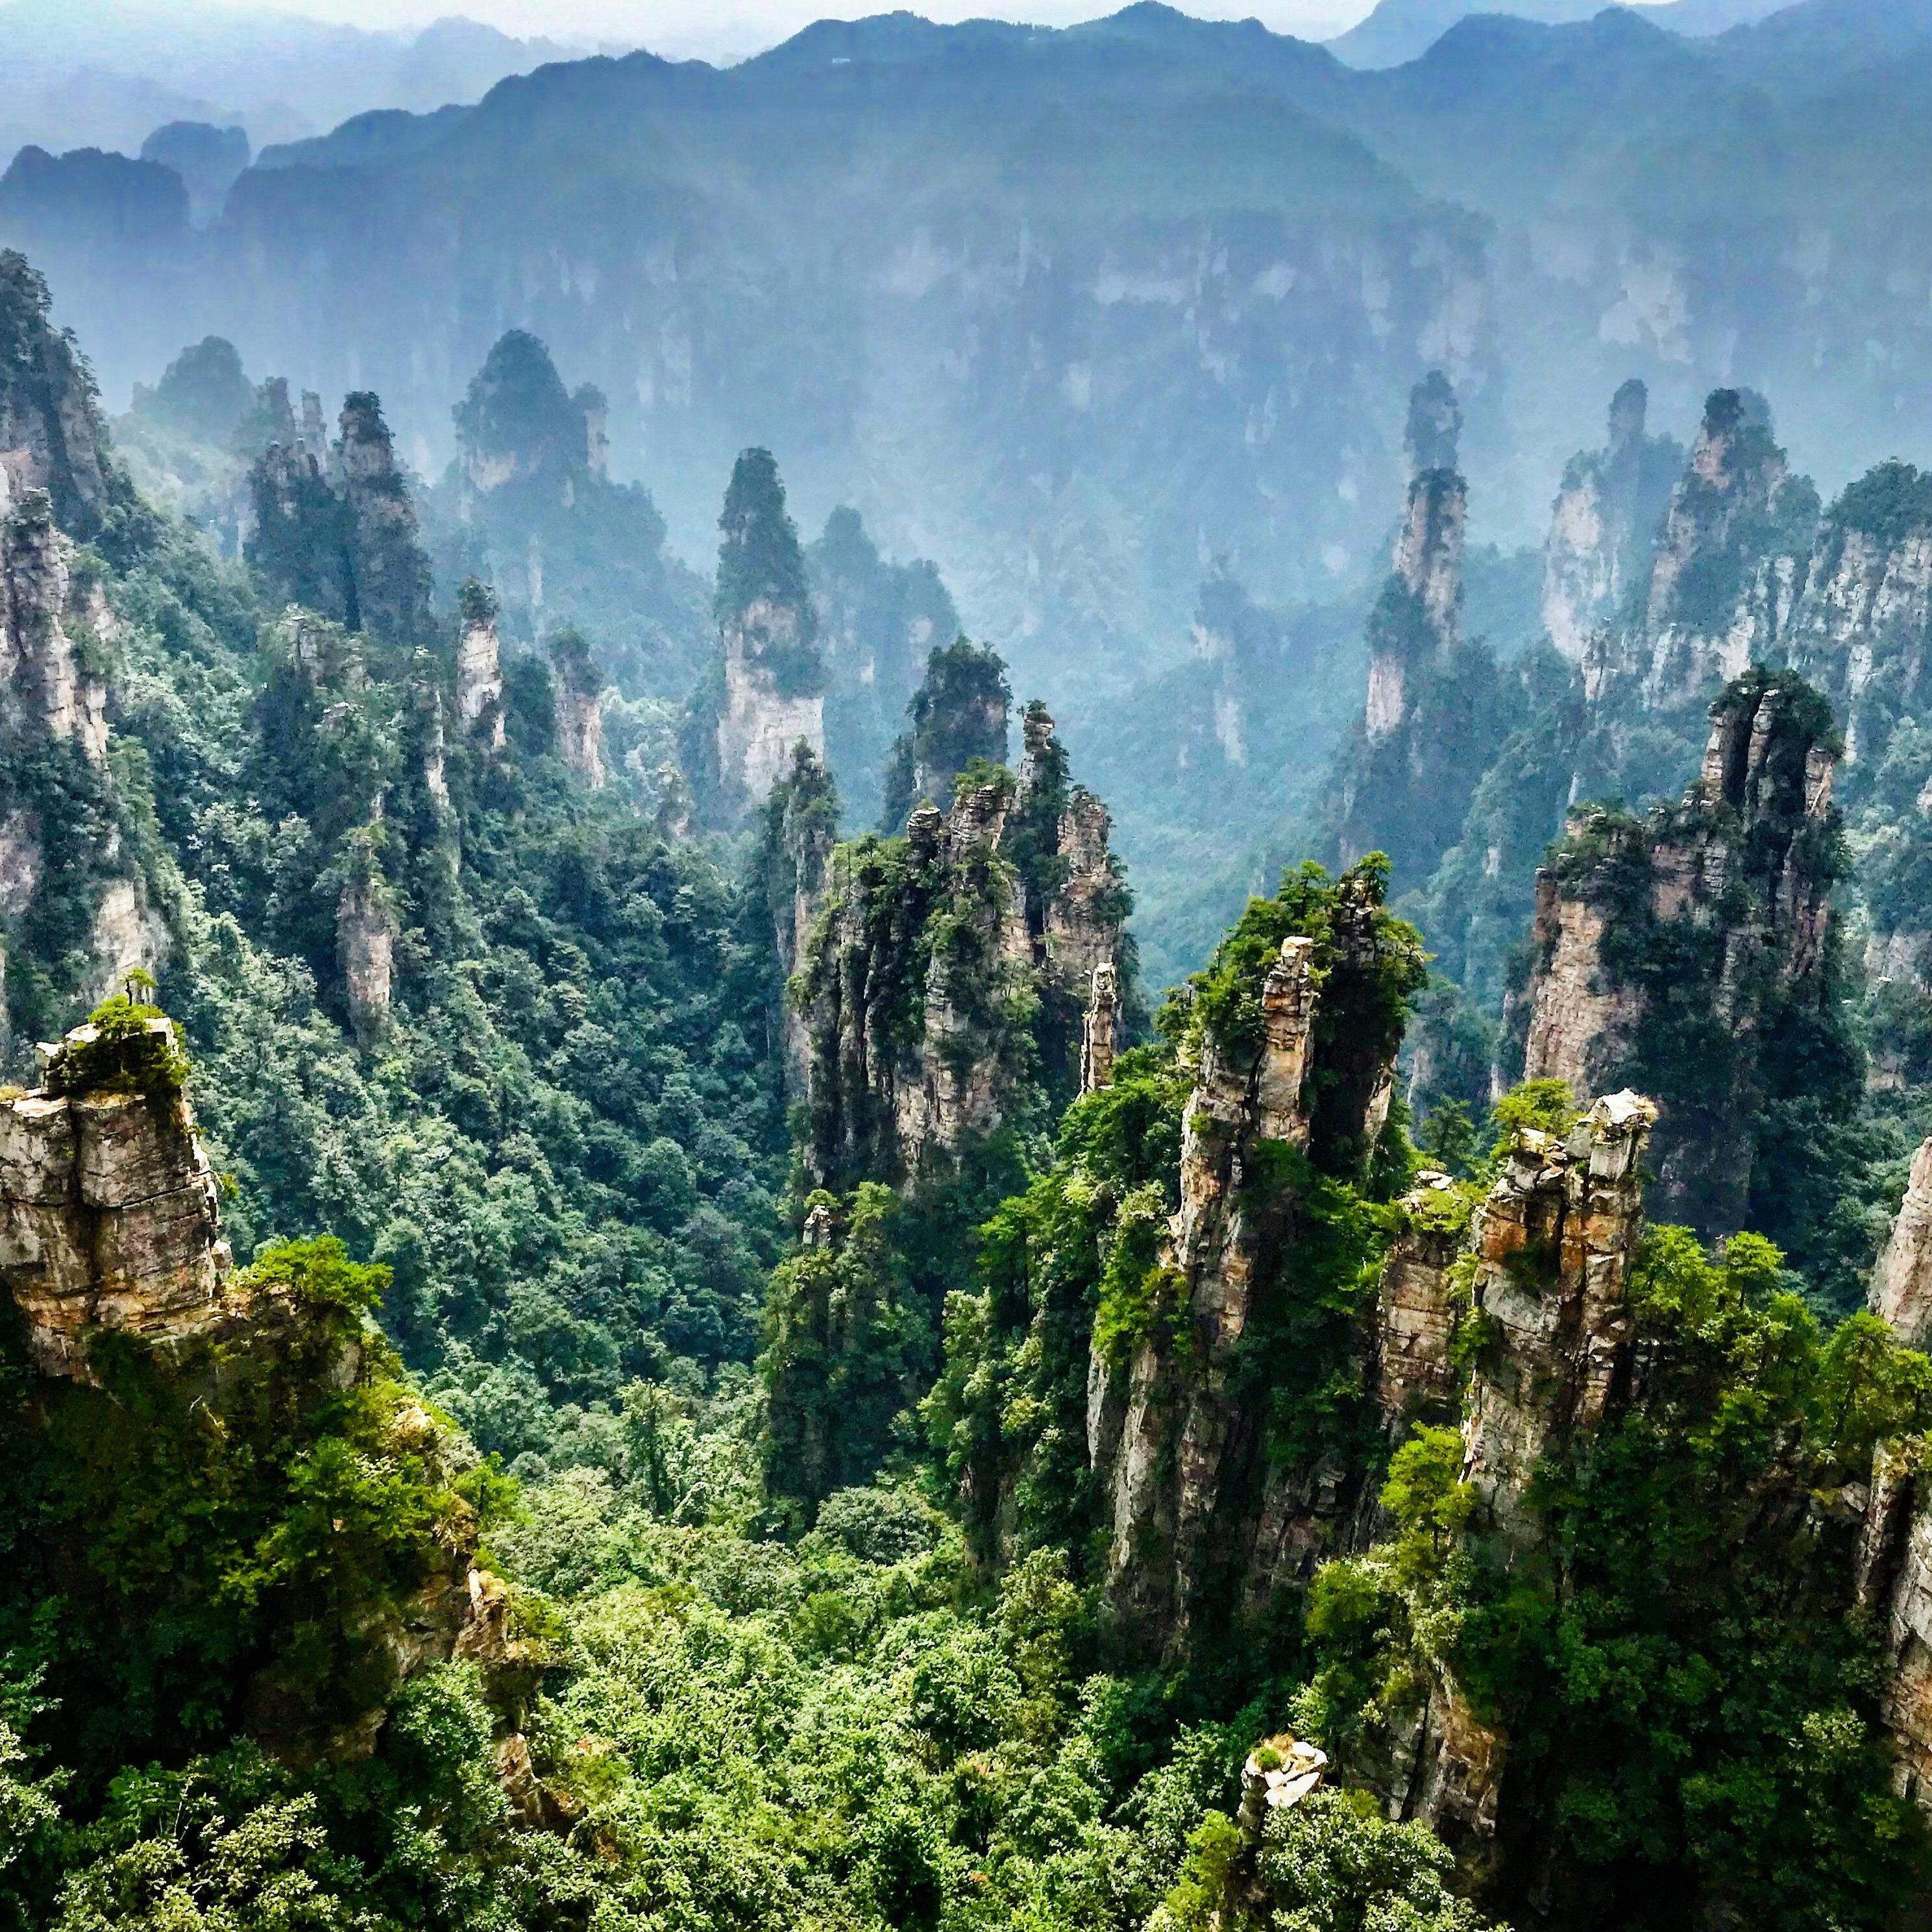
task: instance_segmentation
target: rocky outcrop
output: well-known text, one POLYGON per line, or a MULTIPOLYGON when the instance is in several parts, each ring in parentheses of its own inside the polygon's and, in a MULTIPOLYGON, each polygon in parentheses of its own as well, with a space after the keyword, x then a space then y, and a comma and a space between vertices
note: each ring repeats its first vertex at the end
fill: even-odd
POLYGON ((89 1380, 88 1346, 98 1334, 123 1330, 157 1345, 206 1333, 224 1317, 222 1292, 230 1261, 220 1238, 215 1184, 182 1085, 185 1066, 172 1023, 159 1018, 136 1018, 105 1028, 91 1024, 74 1031, 58 1048, 46 1048, 40 1088, 0 1102, 0 1276, 22 1318, 28 1350, 44 1374, 89 1380))
POLYGON ((609 777, 604 760, 602 698, 608 682, 586 639, 573 626, 566 626, 552 634, 548 644, 554 671, 554 686, 559 754, 567 766, 589 790, 602 790, 609 777))
POLYGON ((1653 564, 1653 543, 1684 459, 1682 447, 1669 437, 1650 438, 1646 433, 1648 394, 1643 382, 1633 379, 1619 388, 1610 405, 1606 446, 1571 459, 1556 500, 1545 550, 1541 614, 1544 631, 1558 652, 1571 664, 1581 664, 1592 634, 1623 616, 1631 597, 1648 586, 1653 564))
POLYGON ((1827 512, 1789 640, 1791 664, 1829 694, 1847 718, 1847 759, 1873 757, 1883 750, 1894 718, 1924 690, 1932 646, 1932 480, 1904 463, 1881 464, 1849 488, 1827 512))
POLYGON ((1521 699, 1484 643, 1464 641, 1462 621, 1467 486, 1454 466, 1460 418, 1452 390, 1438 373, 1417 386, 1411 400, 1408 440, 1412 471, 1393 567, 1365 627, 1369 668, 1365 707, 1340 759, 1324 818, 1324 855, 1344 868, 1376 850, 1388 854, 1402 889, 1425 880, 1454 840, 1481 777, 1510 730, 1521 699))
POLYGON ((1381 1270, 1376 1304, 1376 1390, 1385 1426, 1393 1436, 1417 1421, 1445 1412, 1453 1405, 1461 1378, 1450 1350, 1462 1310, 1451 1273, 1464 1250, 1466 1222, 1454 1211, 1459 1192, 1448 1175, 1426 1169, 1418 1176, 1416 1187, 1399 1203, 1400 1219, 1381 1270))
MULTIPOLYGON (((1004 765, 1006 759, 1011 694, 1001 658, 962 636, 946 647, 930 652, 924 677, 908 708, 911 729, 896 742, 884 780, 881 830, 889 836, 902 829, 914 806, 922 800, 946 808, 958 776, 976 762, 1004 765)), ((1042 709, 1042 725, 1028 722, 1034 736, 1050 739, 1053 724, 1042 709)), ((1028 784, 1030 766, 1022 762, 1022 788, 1028 784)))
POLYGON ((1018 777, 1001 768, 960 789, 949 812, 927 801, 914 808, 902 838, 868 838, 830 851, 829 787, 817 759, 801 748, 767 824, 766 862, 781 960, 796 956, 790 1060, 800 1070, 810 1121, 806 1165, 815 1185, 842 1190, 863 1178, 910 1183, 1002 1126, 1042 1077, 1066 1094, 1078 1090, 1086 1012, 1099 967, 1121 962, 1121 932, 1130 903, 1097 800, 1076 804, 1065 784, 1065 758, 1042 708, 1036 707, 1035 757, 1018 777))
POLYGON ((92 538, 110 507, 132 502, 132 486, 113 457, 93 381, 73 341, 50 320, 51 298, 46 282, 22 256, 11 250, 0 251, 0 473, 15 501, 32 490, 46 492, 52 520, 79 540, 92 538))
POLYGON ((1472 1232, 1474 1310, 1486 1324, 1464 1425, 1464 1478, 1474 1486, 1483 1526, 1505 1540, 1526 1543, 1534 1533, 1527 1492, 1538 1460, 1573 1436, 1600 1428, 1618 1395, 1627 1393, 1634 1324, 1625 1296, 1643 1216, 1642 1161, 1658 1111, 1650 1101, 1628 1090, 1600 1100, 1565 1139, 1526 1129, 1515 1135, 1502 1173, 1478 1212, 1472 1232))
POLYGON ((1455 467, 1461 418, 1451 389, 1438 373, 1418 386, 1412 398, 1407 441, 1413 468, 1390 578, 1370 632, 1370 658, 1364 730, 1370 747, 1381 744, 1400 734, 1412 715, 1416 673, 1425 666, 1446 664, 1460 636, 1464 542, 1467 514, 1467 486, 1455 467))
POLYGON ((1084 1017, 1079 1090, 1083 1094, 1093 1093, 1112 1084, 1120 1018, 1120 992, 1118 972, 1110 960, 1094 968, 1088 1006, 1084 1017))
POLYGON ((336 482, 346 510, 354 571, 355 613, 351 628, 371 630, 392 644, 414 646, 434 634, 430 575, 409 491, 394 456, 392 440, 376 395, 364 390, 349 394, 343 404, 336 453, 336 482))
POLYGON ((791 771, 773 790, 765 806, 761 870, 782 987, 779 1012, 788 1094, 803 1098, 809 1087, 811 1042, 806 1010, 790 995, 790 982, 807 957, 814 926, 824 902, 837 830, 838 800, 831 776, 806 746, 795 746, 791 771))
POLYGON ((1102 1582, 1102 1609, 1118 1638, 1143 1654, 1176 1655, 1233 1605, 1263 1611, 1278 1592, 1304 1581, 1363 1502, 1360 1470, 1322 1454, 1276 1456, 1264 1413, 1237 1378, 1245 1336, 1267 1331, 1298 1295, 1298 1240, 1311 1210, 1297 1174, 1343 1168, 1358 1172, 1388 1116, 1400 1017, 1363 996, 1367 985, 1419 979, 1413 936, 1380 914, 1378 874, 1364 871, 1340 881, 1324 938, 1286 937, 1258 988, 1257 1028, 1227 1037, 1204 1028, 1192 1044, 1192 1088, 1184 1118, 1179 1202, 1160 1267, 1146 1291, 1159 1304, 1130 1351, 1096 1342, 1089 1378, 1088 1441, 1102 1496, 1108 1550, 1102 1582))
POLYGON ((1912 1161, 1907 1191, 1874 1272, 1869 1300, 1871 1312, 1885 1321, 1906 1346, 1924 1351, 1932 1342, 1932 1138, 1921 1144, 1912 1161))
POLYGON ((1640 622, 1593 640, 1583 661, 1586 692, 1594 701, 1628 689, 1653 712, 1700 704, 1714 688, 1756 664, 1780 661, 1804 585, 1819 514, 1816 494, 1807 480, 1793 475, 1774 437, 1762 398, 1727 388, 1711 394, 1684 472, 1674 489, 1660 531, 1640 622))
POLYGON ((506 742, 502 680, 496 599, 488 588, 472 579, 465 583, 458 595, 461 622, 455 657, 455 706, 458 725, 490 752, 501 751, 506 742))
MULTIPOLYGON (((1405 1202, 1405 1220, 1384 1264, 1378 1308, 1382 1408, 1392 1428, 1454 1412, 1453 1336, 1465 1316, 1480 1324, 1462 1420, 1462 1478, 1473 1490, 1472 1534, 1505 1565, 1540 1552, 1543 1528, 1531 1498, 1531 1480, 1542 1458, 1600 1429, 1631 1396, 1636 1322, 1625 1297, 1642 1226, 1642 1157, 1657 1109, 1628 1091, 1599 1101, 1562 1137, 1527 1128, 1516 1132, 1500 1174, 1465 1231, 1454 1232, 1428 1197, 1449 1192, 1443 1176, 1405 1202), (1466 1270, 1468 1304, 1459 1308, 1450 1281, 1466 1270)), ((1419 1693, 1405 1715, 1391 1712, 1375 1760, 1359 1767, 1393 1817, 1426 1822, 1455 1852, 1466 1882, 1478 1884, 1494 1864, 1509 1740, 1480 1714, 1448 1664, 1433 1653, 1413 1660, 1419 1693)))
POLYGON ((28 489, 13 500, 4 470, 0 472, 0 731, 72 743, 96 770, 105 766, 107 742, 106 692, 99 665, 110 641, 112 619, 103 599, 77 599, 70 568, 74 546, 54 523, 51 499, 44 490, 28 489))
MULTIPOLYGON (((284 425, 278 439, 268 443, 250 471, 244 555, 273 598, 310 610, 402 653, 434 640, 430 574, 413 507, 376 396, 358 391, 344 399, 338 442, 326 452, 315 448, 312 434, 284 425)), ((287 412, 284 386, 280 412, 287 412)))
POLYGON ((818 691, 788 688, 772 664, 808 657, 809 649, 798 614, 762 598, 754 602, 722 630, 726 701, 717 727, 718 763, 734 791, 752 805, 760 804, 788 766, 794 747, 802 744, 820 759, 824 754, 824 698, 818 691))
POLYGON ((1630 1082, 1655 1095, 1664 1110, 1658 1136, 1658 1214, 1715 1235, 1741 1226, 1754 1172, 1761 1092, 1783 1027, 1830 1008, 1829 896, 1840 868, 1838 819, 1830 796, 1837 746, 1828 706, 1795 675, 1754 673, 1733 682, 1717 703, 1700 776, 1678 806, 1660 807, 1642 820, 1594 807, 1573 816, 1569 834, 1538 877, 1532 970, 1527 995, 1526 1078, 1563 1078, 1581 1094, 1630 1082))
POLYGON ((1932 1490, 1926 1480, 1924 1444, 1917 1442, 1880 1445, 1875 1454, 1858 1563, 1858 1598, 1862 1607, 1879 1618, 1884 1649, 1880 1714, 1892 1754, 1895 1786, 1924 1808, 1932 1809, 1932 1490))
POLYGON ((387 1029, 391 1005, 396 929, 391 898, 371 859, 365 858, 343 883, 336 911, 337 952, 351 1029, 358 1044, 366 1050, 379 1043, 387 1029))
POLYGON ((715 731, 718 809, 728 821, 761 806, 790 766, 794 747, 802 742, 822 763, 825 754, 824 710, 824 667, 802 556, 775 464, 767 452, 748 449, 738 458, 724 506, 716 607, 722 664, 722 693, 715 731))
POLYGON ((166 953, 169 938, 141 877, 126 853, 108 758, 106 668, 118 640, 118 622, 98 584, 76 571, 74 544, 55 524, 49 493, 35 487, 15 496, 7 467, 0 464, 0 1062, 8 1058, 13 1022, 50 1030, 72 1014, 58 1003, 70 998, 86 1010, 131 971, 154 968, 166 953), (8 950, 51 902, 62 908, 56 938, 43 925, 34 941, 44 993, 33 1012, 11 1014, 6 998, 8 950))

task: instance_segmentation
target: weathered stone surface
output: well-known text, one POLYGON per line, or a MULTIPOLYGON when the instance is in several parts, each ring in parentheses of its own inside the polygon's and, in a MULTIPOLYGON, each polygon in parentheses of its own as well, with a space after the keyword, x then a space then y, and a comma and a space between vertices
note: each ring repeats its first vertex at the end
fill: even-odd
POLYGON ((152 1046, 175 1052, 170 1023, 153 1022, 146 1037, 107 1050, 83 1028, 50 1055, 44 1089, 0 1106, 0 1276, 23 1316, 30 1352, 44 1373, 90 1379, 86 1347, 94 1332, 115 1328, 162 1340, 202 1332, 221 1318, 220 1293, 230 1263, 219 1229, 215 1184, 184 1094, 165 1083, 135 1092, 90 1085, 67 1091, 80 1065, 91 1079, 124 1080, 152 1066, 152 1046))
POLYGON ((1912 1161, 1907 1191, 1874 1273, 1869 1298, 1871 1311, 1888 1323, 1905 1346, 1923 1350, 1932 1343, 1932 1138, 1918 1148, 1912 1161))
POLYGON ((1525 1078, 1566 1079, 1576 1093, 1588 1092, 1603 1066, 1617 1062, 1642 1010, 1636 989, 1606 982, 1602 964, 1606 918, 1602 908, 1566 893, 1556 878, 1546 871, 1538 876, 1536 908, 1532 936, 1538 959, 1526 1050, 1525 1078))
POLYGON ((1025 855, 1052 866, 1053 888, 1034 899, 1014 856, 1020 831, 1037 824, 1037 768, 964 788, 948 813, 923 802, 910 813, 903 848, 869 842, 831 850, 829 818, 801 809, 824 784, 818 760, 800 748, 766 851, 781 964, 798 958, 793 1039, 787 1048, 812 1124, 806 1157, 814 1184, 838 1188, 863 1176, 898 1182, 915 1178, 933 1156, 946 1159, 1001 1126, 1022 1083, 1036 1077, 1040 1049, 1022 1015, 1050 998, 1065 1010, 1066 1036, 1048 1042, 1070 1085, 1089 1063, 1082 1041, 1100 970, 1109 970, 1116 1024, 1123 991, 1114 968, 1127 902, 1107 839, 1106 808, 1076 787, 1066 811, 1047 816, 1048 849, 1025 855))
POLYGON ((477 734, 486 750, 500 751, 505 742, 502 680, 497 616, 494 610, 465 622, 458 640, 456 656, 456 700, 458 722, 465 730, 477 734))
POLYGON ((1093 1093, 1112 1084, 1120 1001, 1118 974, 1112 962, 1107 960, 1094 968, 1088 1005, 1084 1018, 1080 1089, 1083 1094, 1093 1093))
POLYGON ((336 922, 337 952, 352 1028, 359 1044, 367 1048, 378 1042, 387 1026, 392 1000, 396 925, 388 898, 379 877, 371 870, 358 868, 345 880, 338 897, 336 922))
MULTIPOLYGON (((1126 1375, 1124 1394, 1105 1371, 1090 1378, 1090 1442, 1114 1436, 1112 1420, 1095 1415, 1091 1403, 1122 1405, 1118 1443, 1101 1472, 1107 1481, 1111 1534, 1104 1584, 1108 1610, 1117 1624, 1147 1648, 1173 1649, 1185 1641, 1198 1594, 1227 1552, 1210 1544, 1241 1532, 1222 1518, 1235 1462, 1252 1447, 1248 1424, 1227 1386, 1232 1354, 1252 1312, 1258 1279, 1282 1238, 1285 1200, 1244 1190, 1245 1169, 1264 1138, 1304 1146, 1310 1126, 1303 1097, 1318 997, 1311 976, 1312 941, 1289 938, 1265 982, 1265 1034, 1259 1049, 1232 1063, 1210 1040, 1204 1042, 1184 1126, 1178 1211, 1171 1226, 1168 1262, 1192 1342, 1183 1360, 1157 1336, 1142 1342, 1126 1375)), ((1300 1496, 1246 1526, 1274 1550, 1273 1573, 1309 1500, 1300 1496)))
POLYGON ((1802 593, 1816 510, 1815 494, 1790 470, 1783 451, 1772 441, 1760 400, 1734 390, 1719 390, 1709 397, 1686 472, 1674 491, 1657 543, 1642 633, 1642 678, 1646 700, 1654 707, 1697 698, 1718 684, 1742 674, 1752 664, 1778 662, 1802 593), (1795 526, 1783 545, 1766 545, 1753 535, 1782 524, 1795 526), (1714 604, 1709 587, 1714 583, 1736 586, 1714 604))
POLYGON ((1526 1078, 1562 1078, 1581 1094, 1634 1080, 1652 1088, 1665 1103, 1657 1144, 1659 1214, 1714 1237, 1741 1226, 1755 1157, 1762 1035, 1772 1015, 1817 1000, 1838 863, 1829 717, 1820 700, 1795 678, 1754 673, 1732 684, 1718 701, 1700 776, 1678 806, 1658 808, 1642 820, 1594 807, 1572 814, 1567 838, 1538 875, 1523 1069, 1526 1078), (1648 1063, 1645 1028, 1670 1003, 1692 1005, 1708 1036, 1708 1062, 1696 1069, 1648 1063), (1695 986, 1658 981, 1651 967, 1666 956, 1694 962, 1695 986))
POLYGON ((1460 1377, 1450 1354, 1459 1312, 1450 1273, 1463 1247, 1464 1229, 1452 1222, 1432 1218, 1442 1199, 1453 1196, 1454 1184, 1448 1175, 1426 1171, 1418 1176, 1417 1186, 1400 1204, 1403 1219, 1384 1258, 1378 1291, 1376 1324, 1377 1394, 1386 1424, 1394 1433, 1420 1416, 1453 1401, 1460 1377))
POLYGON ((1474 1486, 1486 1528, 1507 1540, 1527 1541, 1534 1533, 1526 1492, 1544 1451, 1601 1424, 1628 1370, 1634 1323, 1624 1296, 1642 1220, 1642 1158, 1657 1111, 1648 1100, 1626 1091, 1598 1101, 1567 1141, 1527 1129, 1516 1134, 1503 1171, 1474 1220, 1473 1304, 1491 1330, 1474 1374, 1464 1429, 1464 1478, 1474 1486))
POLYGON ((1650 439, 1646 434, 1647 392, 1642 382, 1633 380, 1620 387, 1610 406, 1607 445, 1602 452, 1579 454, 1568 465, 1554 507, 1545 552, 1541 614, 1544 629, 1556 650, 1573 664, 1582 663, 1592 634, 1614 621, 1634 586, 1648 584, 1652 562, 1652 544, 1683 458, 1682 447, 1667 438, 1650 439))
POLYGON ((775 783, 788 770, 794 746, 803 742, 822 763, 825 752, 823 694, 818 691, 787 692, 771 664, 802 653, 811 643, 805 610, 770 598, 759 597, 722 627, 726 700, 716 728, 718 764, 722 783, 754 808, 763 804, 775 783))
POLYGON ((107 734, 105 688, 97 671, 86 668, 75 639, 85 632, 94 632, 97 656, 105 649, 112 619, 104 602, 92 597, 76 600, 69 568, 73 545, 56 527, 46 493, 34 490, 10 502, 4 476, 0 476, 0 727, 28 730, 56 741, 73 741, 97 769, 105 763, 107 734))

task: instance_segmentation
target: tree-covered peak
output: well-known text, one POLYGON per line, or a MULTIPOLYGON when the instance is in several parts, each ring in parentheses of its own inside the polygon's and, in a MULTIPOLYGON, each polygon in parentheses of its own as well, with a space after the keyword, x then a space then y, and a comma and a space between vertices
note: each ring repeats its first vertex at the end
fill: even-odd
POLYGON ((716 605, 720 622, 740 618, 752 603, 763 600, 795 610, 807 631, 816 630, 807 586, 805 562, 796 526, 787 511, 785 494, 775 459, 768 450, 754 448, 743 451, 736 461, 718 523, 723 537, 719 551, 716 605))

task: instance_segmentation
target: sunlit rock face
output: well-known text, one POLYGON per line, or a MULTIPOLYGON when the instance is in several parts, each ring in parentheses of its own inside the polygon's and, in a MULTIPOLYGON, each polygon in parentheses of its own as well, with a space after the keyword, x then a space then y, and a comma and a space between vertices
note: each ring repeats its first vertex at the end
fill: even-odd
POLYGON ((87 1348, 96 1334, 122 1329, 154 1342, 200 1334, 222 1318, 221 1292, 230 1264, 220 1235, 215 1184, 180 1076, 180 1051, 171 1022, 152 1018, 130 1036, 106 1037, 88 1026, 46 1054, 40 1087, 0 1103, 0 1275, 24 1320, 29 1352, 44 1373, 90 1379, 87 1348))

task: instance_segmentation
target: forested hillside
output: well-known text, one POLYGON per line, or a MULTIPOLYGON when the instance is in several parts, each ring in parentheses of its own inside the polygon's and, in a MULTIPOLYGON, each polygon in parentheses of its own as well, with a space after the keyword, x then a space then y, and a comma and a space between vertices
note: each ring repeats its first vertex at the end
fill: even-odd
POLYGON ((800 530, 788 458, 752 438, 716 480, 710 580, 679 561, 654 496, 610 474, 612 399, 528 332, 499 333, 447 386, 456 458, 431 484, 401 460, 387 398, 360 382, 328 406, 212 337, 177 356, 115 436, 36 269, 0 255, 0 1910, 23 1928, 1036 1928, 1041 1932, 1894 1927, 1930 1898, 1932 1171, 1922 710, 1932 508, 1917 470, 1887 462, 1828 502, 1795 468, 1762 397, 1717 389, 1687 451, 1627 380, 1603 443, 1568 463, 1540 557, 1472 544, 1467 390, 1435 369, 1409 390, 1392 565, 1367 611, 1269 604, 1228 558, 1203 562, 1196 676, 1124 701, 1104 746, 1060 728, 1028 660, 961 632, 970 584, 881 546, 849 504, 800 530), (1114 812, 1129 796, 1205 962, 1186 976, 1144 962, 1114 812))

